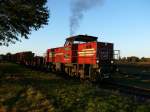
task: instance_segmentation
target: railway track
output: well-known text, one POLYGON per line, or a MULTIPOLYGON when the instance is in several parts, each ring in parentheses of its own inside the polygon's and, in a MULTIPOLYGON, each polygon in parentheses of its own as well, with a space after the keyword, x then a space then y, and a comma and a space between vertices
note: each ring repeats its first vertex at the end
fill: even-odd
MULTIPOLYGON (((110 80, 109 81, 105 81, 101 83, 94 83, 92 84, 97 85, 101 88, 107 89, 116 90, 123 94, 130 96, 139 97, 137 98, 144 99, 150 99, 150 89, 142 88, 135 86, 131 86, 115 82, 116 81, 110 80)), ((80 81, 80 79, 79 78, 71 77, 65 74, 61 73, 51 72, 55 74, 56 74, 56 75, 66 79, 67 80, 71 80, 80 81)), ((83 81, 83 80, 80 82, 86 82, 86 81, 89 82, 89 80, 87 80, 83 81)), ((42 71, 43 73, 43 70, 39 70, 42 71)), ((48 72, 47 70, 46 72, 48 72)))
POLYGON ((117 83, 113 81, 105 81, 102 85, 102 86, 100 84, 100 87, 106 88, 105 89, 107 88, 108 89, 116 90, 123 94, 130 96, 136 97, 140 99, 146 100, 149 99, 150 101, 150 89, 142 88, 135 86, 131 86, 119 83, 117 83))

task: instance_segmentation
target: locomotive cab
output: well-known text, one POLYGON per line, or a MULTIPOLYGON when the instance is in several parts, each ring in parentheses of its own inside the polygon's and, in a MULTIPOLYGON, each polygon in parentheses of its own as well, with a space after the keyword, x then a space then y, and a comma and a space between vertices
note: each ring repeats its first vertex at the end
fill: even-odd
POLYGON ((90 42, 94 42, 95 41, 96 43, 98 38, 93 36, 83 35, 76 35, 78 36, 74 36, 67 38, 65 43, 64 46, 76 44, 86 43, 90 42))

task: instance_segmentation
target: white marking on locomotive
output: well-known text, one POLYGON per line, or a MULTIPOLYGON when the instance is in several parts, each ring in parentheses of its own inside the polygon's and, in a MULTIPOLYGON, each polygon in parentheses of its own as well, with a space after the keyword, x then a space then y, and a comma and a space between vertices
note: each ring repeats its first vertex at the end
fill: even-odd
POLYGON ((92 49, 83 49, 79 52, 78 53, 79 56, 93 56, 96 52, 94 48, 90 48, 92 49))
POLYGON ((63 55, 65 53, 55 53, 55 56, 59 55, 63 55))

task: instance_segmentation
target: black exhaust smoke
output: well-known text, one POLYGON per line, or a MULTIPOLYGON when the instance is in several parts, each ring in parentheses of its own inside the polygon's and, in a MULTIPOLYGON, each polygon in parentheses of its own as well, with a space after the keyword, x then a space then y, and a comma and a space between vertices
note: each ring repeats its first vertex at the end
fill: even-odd
POLYGON ((84 13, 93 8, 103 3, 103 0, 72 0, 71 3, 71 10, 70 25, 70 35, 73 35, 75 33, 79 26, 80 22, 83 18, 84 17, 84 13))

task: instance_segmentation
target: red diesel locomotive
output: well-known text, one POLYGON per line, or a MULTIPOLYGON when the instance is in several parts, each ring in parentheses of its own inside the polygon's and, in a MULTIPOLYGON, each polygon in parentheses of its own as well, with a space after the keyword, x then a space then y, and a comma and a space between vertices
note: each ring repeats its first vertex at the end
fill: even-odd
POLYGON ((109 78, 112 71, 113 73, 114 69, 114 61, 113 56, 114 48, 113 43, 109 43, 99 42, 97 41, 97 37, 90 36, 84 35, 76 35, 78 36, 74 36, 67 38, 65 43, 63 47, 53 48, 47 50, 46 57, 46 64, 48 69, 54 71, 58 71, 67 73, 70 76, 74 76, 79 77, 82 79, 89 79, 94 81, 98 80, 102 80, 106 78, 109 78))

